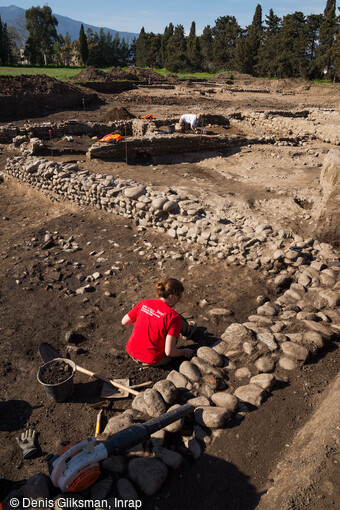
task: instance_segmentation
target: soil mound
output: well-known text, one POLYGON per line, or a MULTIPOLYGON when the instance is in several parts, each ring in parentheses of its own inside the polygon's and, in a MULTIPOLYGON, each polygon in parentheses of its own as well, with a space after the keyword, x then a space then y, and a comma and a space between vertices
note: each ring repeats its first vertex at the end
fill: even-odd
POLYGON ((78 81, 82 82, 91 81, 105 81, 107 80, 107 76, 105 72, 98 69, 93 66, 89 66, 73 77, 72 78, 73 81, 78 81))
POLYGON ((75 85, 69 84, 43 74, 41 75, 26 75, 22 74, 17 76, 0 76, 0 95, 8 95, 6 96, 16 95, 19 100, 21 95, 43 94, 66 94, 72 92, 79 91, 75 85))
POLYGON ((43 114, 60 109, 70 109, 82 108, 83 100, 88 104, 102 102, 96 94, 89 93, 83 88, 77 85, 60 81, 46 75, 22 75, 15 76, 4 76, 0 77, 0 119, 11 118, 23 118, 29 115, 43 114))
POLYGON ((111 80, 120 79, 132 80, 146 82, 149 80, 149 76, 153 78, 153 80, 162 81, 163 77, 156 72, 151 69, 145 69, 134 67, 130 67, 126 70, 122 70, 121 68, 111 68, 107 70, 107 75, 111 80))
POLYGON ((179 83, 179 81, 180 81, 176 75, 172 74, 168 73, 170 74, 166 74, 164 77, 165 80, 171 83, 179 83))
POLYGON ((122 107, 116 107, 109 110, 105 113, 104 120, 106 122, 122 120, 127 120, 135 118, 135 116, 129 112, 126 108, 122 107))

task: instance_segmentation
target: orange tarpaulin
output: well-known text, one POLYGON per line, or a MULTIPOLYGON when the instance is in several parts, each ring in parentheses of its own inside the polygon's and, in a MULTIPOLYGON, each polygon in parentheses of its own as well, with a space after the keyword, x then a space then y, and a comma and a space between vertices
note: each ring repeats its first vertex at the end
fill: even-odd
POLYGON ((119 142, 123 138, 121 135, 117 134, 108 134, 106 135, 98 141, 101 142, 111 142, 115 143, 119 142))
POLYGON ((147 115, 140 117, 143 119, 150 120, 155 119, 155 116, 151 114, 145 114, 147 115))

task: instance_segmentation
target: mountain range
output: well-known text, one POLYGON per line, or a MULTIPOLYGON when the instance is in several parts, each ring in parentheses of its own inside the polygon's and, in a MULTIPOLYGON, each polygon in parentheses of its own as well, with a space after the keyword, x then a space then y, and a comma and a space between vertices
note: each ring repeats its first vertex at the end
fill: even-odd
MULTIPOLYGON (((98 27, 57 14, 51 13, 58 19, 57 33, 65 36, 67 31, 70 36, 72 41, 78 40, 81 24, 83 24, 85 33, 89 27, 94 32, 99 33, 100 28, 104 29, 105 35, 108 31, 113 37, 118 32, 120 39, 124 38, 131 43, 133 38, 137 38, 139 34, 127 32, 121 32, 107 27, 98 27)), ((5 7, 0 7, 0 16, 3 23, 6 23, 8 28, 13 27, 22 33, 25 29, 25 9, 13 5, 5 7)), ((24 38, 24 40, 27 36, 27 30, 24 38)), ((21 44, 25 44, 23 40, 21 44)))

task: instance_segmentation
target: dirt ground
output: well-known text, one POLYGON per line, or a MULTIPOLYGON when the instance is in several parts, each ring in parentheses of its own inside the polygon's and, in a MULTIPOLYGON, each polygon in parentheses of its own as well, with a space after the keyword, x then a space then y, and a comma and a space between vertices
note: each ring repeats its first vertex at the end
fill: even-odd
MULTIPOLYGON (((94 433, 102 384, 78 373, 75 378, 75 393, 68 402, 58 403, 48 399, 36 376, 41 361, 37 349, 41 342, 49 342, 64 356, 68 354, 78 365, 109 377, 130 379, 130 384, 159 380, 180 363, 175 361, 166 369, 142 369, 127 356, 124 349, 130 330, 121 326, 121 318, 140 299, 153 296, 153 285, 160 276, 180 276, 185 288, 185 297, 176 309, 199 326, 195 339, 185 341, 186 346, 212 345, 230 323, 244 321, 256 311, 258 295, 274 298, 276 292, 269 279, 244 267, 227 265, 226 261, 209 259, 205 265, 194 260, 196 247, 182 245, 165 234, 137 228, 131 220, 93 209, 79 207, 43 194, 7 176, 0 185, 0 332, 1 344, 0 375, 2 386, 0 406, 0 434, 2 449, 0 468, 0 499, 35 473, 47 471, 44 455, 59 451, 61 441, 82 439, 94 433), (40 452, 36 458, 24 461, 15 439, 25 428, 36 428, 40 452), (97 272, 102 276, 92 283, 95 291, 81 295, 74 293, 84 279, 97 272), (66 253, 57 242, 72 236, 79 246, 79 252, 66 253), (227 318, 209 315, 209 310, 224 307, 232 312, 227 318), (55 243, 44 249, 46 232, 51 234, 55 243), (76 343, 68 343, 70 331, 75 333, 76 343), (189 250, 194 261, 185 256, 189 250)), ((222 152, 164 156, 134 165, 118 162, 87 160, 85 154, 94 141, 83 135, 71 141, 52 139, 47 144, 47 158, 56 161, 78 162, 81 168, 126 178, 161 188, 174 186, 218 206, 222 203, 259 223, 267 222, 305 237, 313 237, 315 226, 309 212, 319 193, 319 179, 323 158, 332 146, 314 139, 301 147, 261 144, 238 147, 222 152)), ((318 359, 288 374, 282 371, 278 389, 256 412, 248 413, 242 421, 234 419, 220 434, 211 437, 201 458, 196 462, 186 453, 184 467, 172 473, 162 489, 153 497, 143 499, 143 509, 178 510, 210 507, 216 510, 255 510, 262 494, 271 486, 271 473, 297 433, 321 402, 323 393, 340 369, 338 345, 331 343, 318 359)), ((244 108, 265 111, 304 108, 340 108, 340 87, 311 87, 305 82, 282 80, 280 84, 240 77, 234 81, 234 91, 228 83, 179 85, 173 89, 154 84, 123 92, 119 95, 99 94, 101 103, 75 109, 34 114, 34 123, 72 119, 102 121, 113 107, 125 108, 135 117, 151 113, 159 119, 195 111, 222 114, 244 108)), ((340 495, 321 482, 307 504, 290 508, 321 510, 340 507, 340 495)), ((336 484, 340 463, 333 461, 337 452, 329 452, 322 480, 336 484)), ((130 399, 112 401, 104 410, 104 422, 130 406, 130 399)), ((0 172, 4 170, 6 158, 19 153, 7 144, 0 147, 0 172)), ((251 129, 231 122, 230 132, 261 133, 257 125, 251 129)), ((12 121, 21 127, 30 116, 12 121)))

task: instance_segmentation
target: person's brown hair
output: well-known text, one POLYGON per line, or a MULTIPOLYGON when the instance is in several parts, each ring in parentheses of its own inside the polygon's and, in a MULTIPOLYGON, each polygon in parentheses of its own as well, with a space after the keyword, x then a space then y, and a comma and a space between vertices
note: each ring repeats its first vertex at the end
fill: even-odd
POLYGON ((158 281, 155 286, 155 293, 158 298, 166 298, 171 295, 174 295, 179 297, 184 293, 184 288, 182 284, 179 280, 172 278, 167 279, 158 281))

